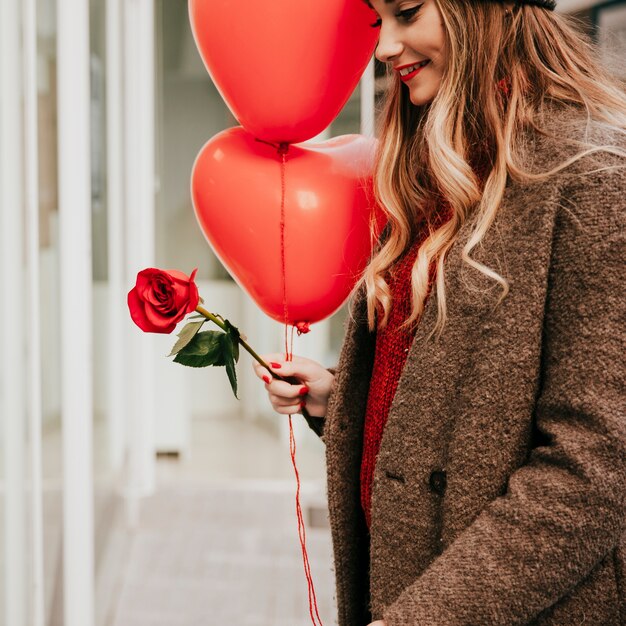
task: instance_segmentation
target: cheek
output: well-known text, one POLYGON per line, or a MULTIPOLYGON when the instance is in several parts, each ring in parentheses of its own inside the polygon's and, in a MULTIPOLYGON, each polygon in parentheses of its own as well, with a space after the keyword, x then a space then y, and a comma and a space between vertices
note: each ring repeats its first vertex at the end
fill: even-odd
POLYGON ((447 56, 448 52, 448 46, 445 38, 442 31, 440 38, 439 47, 441 57, 445 60, 447 56))
POLYGON ((443 42, 432 47, 434 48, 433 57, 433 61, 435 66, 438 71, 443 71, 446 65, 447 61, 447 52, 445 42, 443 42))
POLYGON ((419 41, 415 42, 418 46, 417 49, 423 48, 423 52, 429 56, 432 60, 436 60, 440 62, 445 55, 446 42, 445 31, 439 14, 434 15, 429 15, 429 19, 423 23, 422 36, 419 41))

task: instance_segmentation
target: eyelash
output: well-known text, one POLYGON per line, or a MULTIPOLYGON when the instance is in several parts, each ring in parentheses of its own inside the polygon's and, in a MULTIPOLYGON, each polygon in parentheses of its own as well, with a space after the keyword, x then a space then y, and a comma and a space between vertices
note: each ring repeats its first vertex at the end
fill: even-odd
MULTIPOLYGON (((406 20, 408 23, 417 13, 423 4, 421 4, 414 7, 400 11, 396 15, 396 17, 406 20)), ((378 18, 374 23, 370 25, 373 28, 379 28, 382 23, 382 19, 378 18)))

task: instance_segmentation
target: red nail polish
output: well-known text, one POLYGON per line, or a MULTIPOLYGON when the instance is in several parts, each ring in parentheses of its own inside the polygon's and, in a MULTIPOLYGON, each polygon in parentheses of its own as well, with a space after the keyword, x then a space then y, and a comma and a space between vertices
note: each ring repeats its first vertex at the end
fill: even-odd
POLYGON ((277 369, 281 368, 281 365, 279 363, 271 362, 270 361, 270 366, 273 368, 277 369))
POLYGON ((306 395, 309 391, 309 389, 305 386, 306 387, 302 387, 299 391, 299 395, 306 395))
POLYGON ((271 380, 269 376, 265 375, 263 378, 264 382, 268 384, 272 381, 271 380))
POLYGON ((305 408, 306 404, 303 400, 300 404, 300 408, 305 408))

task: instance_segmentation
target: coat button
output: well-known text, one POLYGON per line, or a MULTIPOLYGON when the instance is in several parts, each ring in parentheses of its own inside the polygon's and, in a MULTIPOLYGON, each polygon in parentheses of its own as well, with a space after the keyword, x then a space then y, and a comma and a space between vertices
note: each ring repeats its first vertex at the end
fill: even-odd
POLYGON ((430 474, 429 481, 429 485, 432 490, 439 495, 443 495, 445 491, 447 482, 446 479, 446 472, 442 470, 435 470, 430 474))

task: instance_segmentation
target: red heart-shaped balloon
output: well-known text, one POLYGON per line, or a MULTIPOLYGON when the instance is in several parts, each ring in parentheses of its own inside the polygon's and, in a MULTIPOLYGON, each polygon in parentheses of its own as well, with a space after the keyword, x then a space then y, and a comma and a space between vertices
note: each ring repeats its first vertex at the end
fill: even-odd
POLYGON ((374 219, 379 233, 385 216, 372 200, 371 180, 375 141, 359 135, 345 135, 319 144, 291 145, 285 157, 284 174, 284 257, 285 295, 283 291, 283 268, 281 250, 281 204, 283 184, 281 157, 276 148, 256 139, 240 126, 221 132, 204 145, 195 162, 192 175, 192 195, 197 219, 208 241, 219 258, 240 285, 267 314, 277 321, 295 325, 299 322, 313 323, 331 315, 344 303, 371 255, 370 220, 374 219), (286 319, 284 310, 284 294, 287 308, 286 319))
POLYGON ((214 83, 239 123, 255 136, 269 141, 294 143, 310 139, 326 128, 339 112, 356 86, 372 54, 377 38, 378 31, 369 27, 375 18, 373 11, 361 0, 189 0, 189 10, 192 29, 197 46, 214 83))

